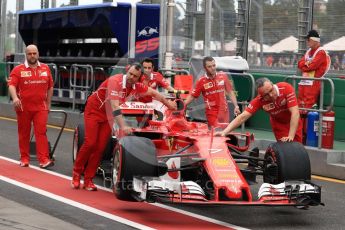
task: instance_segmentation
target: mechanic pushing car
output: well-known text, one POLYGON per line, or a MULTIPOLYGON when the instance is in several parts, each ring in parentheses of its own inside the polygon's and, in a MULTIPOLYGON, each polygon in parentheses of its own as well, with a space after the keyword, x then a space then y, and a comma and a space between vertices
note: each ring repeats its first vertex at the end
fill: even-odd
POLYGON ((161 102, 170 109, 177 110, 176 102, 167 100, 155 90, 138 82, 142 74, 142 68, 140 64, 132 64, 129 68, 126 75, 120 74, 112 76, 103 82, 95 92, 88 98, 84 114, 85 132, 84 142, 77 154, 73 170, 73 176, 71 184, 72 188, 77 189, 80 187, 81 174, 84 174, 84 189, 91 191, 96 191, 97 189, 92 180, 95 175, 108 141, 111 135, 114 120, 121 131, 126 134, 130 134, 132 129, 126 124, 121 112, 120 105, 126 101, 130 101, 141 96, 150 96, 161 102))
POLYGON ((207 119, 208 124, 210 127, 214 127, 218 125, 218 123, 229 123, 229 111, 228 104, 226 99, 226 95, 229 96, 234 106, 234 113, 236 116, 241 113, 238 106, 236 97, 231 84, 226 74, 221 72, 216 72, 216 67, 215 60, 211 57, 208 56, 203 59, 203 66, 206 73, 197 81, 195 87, 192 92, 187 98, 185 102, 186 106, 191 103, 194 99, 199 97, 202 92, 205 105, 205 112, 207 119))
POLYGON ((238 116, 222 131, 216 132, 215 135, 225 136, 247 120, 261 108, 270 115, 270 121, 274 135, 277 141, 288 142, 294 141, 302 143, 302 122, 300 118, 299 110, 294 89, 289 83, 281 82, 274 84, 267 78, 260 78, 256 80, 256 88, 258 92, 258 96, 252 100, 246 109, 238 116))
POLYGON ((30 143, 31 123, 33 123, 34 131, 36 142, 36 152, 38 161, 41 168, 47 168, 54 165, 54 162, 50 159, 49 154, 48 140, 46 134, 47 130, 46 126, 51 103, 51 99, 53 92, 53 81, 49 67, 45 64, 38 61, 39 55, 38 49, 36 45, 27 45, 25 52, 26 58, 25 63, 17 66, 11 71, 8 84, 9 86, 9 90, 17 116, 18 124, 18 129, 20 156, 20 167, 28 167, 30 160, 30 143))

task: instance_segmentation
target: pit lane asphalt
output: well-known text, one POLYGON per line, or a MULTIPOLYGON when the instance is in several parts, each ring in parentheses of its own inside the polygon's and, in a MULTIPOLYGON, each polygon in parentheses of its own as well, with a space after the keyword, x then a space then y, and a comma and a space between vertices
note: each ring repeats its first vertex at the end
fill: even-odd
MULTIPOLYGON (((265 207, 221 206, 185 206, 173 205, 173 207, 178 208, 249 229, 345 229, 344 207, 345 205, 345 181, 332 181, 313 179, 314 182, 322 186, 322 199, 326 206, 310 207, 310 210, 301 210, 291 207, 265 207)), ((12 185, 0 180, 0 229, 115 229, 132 229, 130 227, 59 202, 12 185)), ((17 160, 19 159, 17 139, 17 125, 15 121, 0 119, 0 155, 17 160)), ((69 131, 65 131, 62 136, 55 152, 56 164, 51 170, 71 177, 72 161, 72 145, 73 133, 69 131)), ((57 134, 58 129, 48 128, 49 141, 53 142, 57 134)), ((253 186, 253 197, 255 197, 258 186, 253 186)), ((103 185, 99 177, 95 183, 103 185)), ((171 228, 180 228, 177 226, 171 226, 171 228)), ((37 162, 33 161, 32 164, 37 165, 37 162)))

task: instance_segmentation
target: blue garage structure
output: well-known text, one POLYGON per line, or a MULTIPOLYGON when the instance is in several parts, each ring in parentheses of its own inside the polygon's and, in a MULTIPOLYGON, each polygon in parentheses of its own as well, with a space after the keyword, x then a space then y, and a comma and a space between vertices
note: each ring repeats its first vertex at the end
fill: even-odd
POLYGON ((82 103, 85 99, 87 92, 92 90, 96 87, 106 78, 117 70, 129 62, 134 60, 138 61, 144 57, 151 57, 158 61, 159 41, 159 26, 160 6, 156 4, 126 3, 105 3, 99 4, 23 11, 19 12, 19 21, 18 26, 19 32, 25 44, 36 44, 40 52, 40 61, 51 64, 54 69, 55 87, 54 100, 77 103, 82 103))

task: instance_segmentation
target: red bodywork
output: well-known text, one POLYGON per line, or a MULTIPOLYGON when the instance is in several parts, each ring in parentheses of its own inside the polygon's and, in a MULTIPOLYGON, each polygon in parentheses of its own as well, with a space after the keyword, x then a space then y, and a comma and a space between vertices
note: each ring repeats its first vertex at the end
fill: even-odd
MULTIPOLYGON (((212 204, 253 205, 297 205, 294 201, 289 200, 287 196, 276 195, 263 197, 259 200, 254 200, 249 185, 241 172, 239 167, 232 157, 228 147, 230 138, 228 137, 213 136, 213 129, 209 129, 206 123, 187 121, 185 115, 185 108, 178 111, 167 111, 163 121, 149 120, 147 126, 143 128, 134 128, 133 133, 140 133, 144 136, 146 135, 142 133, 153 134, 158 138, 152 138, 152 141, 156 147, 158 157, 173 154, 192 143, 193 145, 175 156, 178 157, 187 154, 193 154, 198 153, 198 158, 204 159, 201 163, 203 168, 207 173, 213 185, 214 191, 214 196, 208 200, 196 195, 186 193, 178 194, 170 194, 170 201, 176 203, 212 204)), ((141 106, 133 104, 129 106, 128 101, 126 106, 122 106, 122 113, 131 115, 134 114, 153 114, 153 109, 149 106, 140 112, 138 110, 141 106)), ((234 145, 230 146, 240 151, 246 151, 249 147, 250 142, 254 140, 253 135, 249 134, 231 133, 236 137, 241 138, 245 138, 245 145, 239 147, 234 145)), ((180 171, 166 173, 173 179, 177 178, 177 173, 181 173, 180 171)), ((168 165, 169 168, 174 168, 176 165, 168 165)))

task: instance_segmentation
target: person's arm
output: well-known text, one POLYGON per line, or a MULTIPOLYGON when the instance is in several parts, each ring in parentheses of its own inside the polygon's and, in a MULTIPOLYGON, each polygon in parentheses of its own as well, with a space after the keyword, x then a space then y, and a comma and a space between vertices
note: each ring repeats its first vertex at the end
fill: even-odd
POLYGON ((131 134, 132 130, 132 128, 128 126, 127 125, 122 115, 121 109, 120 107, 121 103, 119 95, 122 93, 122 86, 118 83, 120 82, 118 78, 115 76, 121 76, 119 75, 115 75, 110 77, 105 81, 109 81, 106 83, 107 87, 107 93, 105 98, 108 98, 111 107, 112 113, 114 120, 119 127, 120 130, 124 132, 124 134, 131 134))
POLYGON ((170 109, 172 110, 176 110, 177 109, 177 105, 176 102, 168 100, 162 95, 157 91, 149 87, 148 88, 147 95, 151 96, 157 100, 161 102, 170 109))
POLYGON ((319 51, 316 55, 312 60, 311 62, 304 62, 304 64, 300 69, 305 72, 314 71, 321 67, 319 66, 327 59, 325 51, 319 51))
POLYGON ((123 117, 121 112, 119 100, 110 100, 110 104, 112 109, 112 113, 115 121, 121 130, 123 130, 125 134, 130 134, 132 130, 131 127, 127 126, 127 125, 123 117))
POLYGON ((159 74, 161 73, 156 72, 155 74, 157 75, 155 75, 157 82, 157 84, 161 87, 167 90, 167 91, 171 91, 176 90, 165 80, 167 79, 164 79, 163 75, 159 74))
POLYGON ((301 71, 302 69, 305 65, 305 58, 303 54, 302 58, 298 61, 298 67, 301 71))
POLYGON ((227 92, 227 94, 229 97, 234 106, 234 113, 237 117, 240 113, 241 115, 241 112, 238 105, 236 96, 234 91, 233 90, 229 90, 231 91, 227 92))
POLYGON ((22 106, 21 101, 18 97, 17 94, 16 87, 12 85, 9 85, 9 92, 13 102, 13 105, 17 108, 21 108, 22 110, 22 106))
POLYGON ((233 81, 230 81, 227 75, 224 76, 225 90, 226 94, 230 99, 233 104, 234 108, 234 112, 235 116, 238 116, 241 112, 238 105, 236 95, 235 96, 233 81))
POLYGON ((52 87, 48 89, 47 94, 47 103, 48 111, 50 111, 51 107, 51 101, 53 93, 53 87, 52 87))
POLYGON ((289 110, 291 114, 291 118, 290 123, 289 133, 287 137, 282 137, 280 140, 280 141, 285 142, 289 142, 293 141, 298 127, 300 118, 300 114, 299 111, 298 106, 292 106, 294 107, 290 107, 289 110))
POLYGON ((49 81, 48 84, 47 99, 46 104, 47 102, 48 111, 50 111, 51 107, 51 101, 53 94, 54 83, 52 75, 49 67, 47 65, 46 67, 48 74, 49 81))
POLYGON ((18 109, 23 110, 21 101, 18 97, 17 90, 17 88, 16 88, 19 83, 19 78, 18 74, 15 74, 18 72, 17 68, 19 67, 15 67, 11 72, 9 77, 8 80, 8 87, 9 93, 12 99, 12 102, 15 108, 18 109))
POLYGON ((168 85, 165 89, 169 91, 174 91, 175 89, 169 85, 169 87, 168 85))
POLYGON ((186 99, 184 103, 185 103, 185 106, 187 106, 196 98, 194 97, 190 94, 189 94, 186 99))
POLYGON ((319 69, 321 65, 325 62, 326 62, 327 57, 325 51, 319 51, 316 55, 308 65, 309 70, 311 70, 311 71, 319 69))
POLYGON ((252 114, 247 111, 243 111, 242 113, 233 120, 230 123, 223 131, 217 132, 214 134, 217 136, 225 136, 232 131, 238 127, 242 124, 252 116, 252 114))

